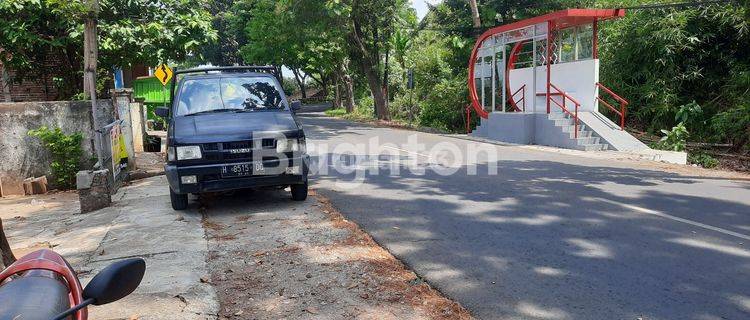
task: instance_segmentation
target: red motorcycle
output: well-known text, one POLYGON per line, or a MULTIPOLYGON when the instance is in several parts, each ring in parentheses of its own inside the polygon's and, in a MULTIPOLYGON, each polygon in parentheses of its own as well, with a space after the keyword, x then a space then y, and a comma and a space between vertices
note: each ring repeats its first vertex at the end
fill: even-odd
POLYGON ((139 286, 145 271, 145 261, 140 258, 127 259, 113 263, 97 274, 83 290, 73 269, 63 257, 51 250, 43 249, 24 256, 0 273, 0 319, 37 320, 61 319, 84 320, 88 318, 87 305, 102 305, 116 301, 132 293, 139 286))

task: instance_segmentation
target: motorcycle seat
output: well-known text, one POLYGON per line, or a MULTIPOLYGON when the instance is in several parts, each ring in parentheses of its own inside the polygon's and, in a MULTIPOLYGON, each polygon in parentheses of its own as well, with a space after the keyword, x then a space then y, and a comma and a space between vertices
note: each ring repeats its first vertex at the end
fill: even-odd
POLYGON ((68 296, 69 290, 65 283, 53 278, 42 276, 28 276, 18 278, 8 282, 0 287, 0 319, 35 320, 48 320, 65 311, 70 308, 70 301, 68 296))

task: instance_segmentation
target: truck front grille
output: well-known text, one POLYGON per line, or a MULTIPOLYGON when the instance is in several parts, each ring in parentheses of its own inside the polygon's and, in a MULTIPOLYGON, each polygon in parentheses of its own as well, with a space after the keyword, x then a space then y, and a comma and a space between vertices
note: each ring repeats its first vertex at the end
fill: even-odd
MULTIPOLYGON (((229 162, 237 162, 252 161, 253 153, 256 150, 258 141, 248 140, 240 141, 216 143, 206 143, 202 144, 203 160, 216 163, 229 162)), ((276 148, 276 140, 271 138, 260 139, 260 149, 272 149, 276 148)))

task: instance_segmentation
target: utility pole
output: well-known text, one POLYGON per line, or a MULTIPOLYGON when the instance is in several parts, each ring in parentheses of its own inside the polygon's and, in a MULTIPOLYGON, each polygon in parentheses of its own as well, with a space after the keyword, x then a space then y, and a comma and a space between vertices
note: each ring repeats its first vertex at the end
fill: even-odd
POLYGON ((473 26, 476 30, 477 29, 481 27, 481 22, 478 9, 477 0, 469 0, 470 7, 471 7, 473 22, 473 26))
POLYGON ((100 168, 104 167, 102 156, 101 144, 102 134, 97 132, 103 127, 99 122, 100 117, 97 106, 96 87, 96 74, 98 54, 97 21, 99 10, 99 4, 98 0, 86 0, 86 12, 84 20, 84 74, 83 85, 84 96, 90 99, 92 104, 92 114, 94 130, 94 147, 100 168))

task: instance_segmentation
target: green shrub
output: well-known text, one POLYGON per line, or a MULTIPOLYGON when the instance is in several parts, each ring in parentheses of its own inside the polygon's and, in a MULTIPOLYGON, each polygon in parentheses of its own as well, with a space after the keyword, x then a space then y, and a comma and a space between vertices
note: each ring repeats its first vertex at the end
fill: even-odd
POLYGON ((435 85, 432 90, 420 104, 419 125, 454 132, 458 132, 464 130, 465 126, 464 110, 467 103, 468 90, 464 76, 457 76, 450 79, 443 80, 435 85))
MULTIPOLYGON (((746 130, 720 131, 709 125, 709 119, 720 113, 726 112, 749 99, 750 95, 747 89, 750 82, 750 69, 747 46, 736 45, 750 41, 750 20, 747 15, 750 11, 746 4, 728 4, 688 8, 672 8, 660 10, 638 10, 630 12, 624 17, 602 25, 600 37, 601 82, 629 101, 628 112, 628 126, 652 132, 683 122, 694 140, 705 141, 730 140, 740 142, 747 141, 736 134, 746 135, 746 130)), ((622 2, 604 1, 618 6, 622 2)), ((635 1, 641 3, 654 1, 635 1)))
POLYGON ((656 143, 655 147, 662 150, 677 151, 685 151, 687 139, 689 135, 684 123, 680 122, 677 126, 673 127, 672 130, 660 130, 664 135, 659 142, 656 143))
POLYGON ((350 117, 358 119, 374 119, 374 100, 371 95, 367 95, 362 98, 358 99, 355 104, 355 107, 353 111, 349 116, 350 117))
POLYGON ((80 162, 83 152, 81 143, 83 139, 82 134, 78 132, 70 135, 64 134, 60 128, 50 129, 45 126, 43 126, 36 130, 30 130, 27 135, 39 138, 42 142, 44 147, 50 152, 52 160, 50 165, 53 185, 62 189, 69 189, 75 187, 76 174, 80 170, 81 164, 80 162))
POLYGON ((701 166, 705 168, 714 168, 718 166, 719 162, 717 159, 706 153, 701 151, 693 152, 688 153, 688 162, 692 164, 696 164, 701 166))
POLYGON ((284 92, 287 96, 290 96, 297 92, 299 88, 294 79, 293 79, 285 77, 282 80, 282 85, 284 92))
POLYGON ((750 143, 750 103, 745 104, 717 114, 711 120, 711 126, 715 131, 721 141, 726 141, 733 144, 735 150, 740 151, 750 143))
POLYGON ((694 140, 698 134, 699 135, 700 131, 706 132, 706 128, 707 120, 705 119, 702 107, 694 101, 693 102, 680 106, 677 111, 675 117, 675 121, 678 123, 684 123, 686 127, 690 132, 694 140))
POLYGON ((346 110, 343 108, 331 109, 325 111, 326 115, 334 117, 340 117, 346 119, 357 121, 367 121, 375 119, 374 112, 374 99, 370 96, 365 96, 365 97, 358 99, 355 104, 354 109, 351 113, 346 113, 346 110))

